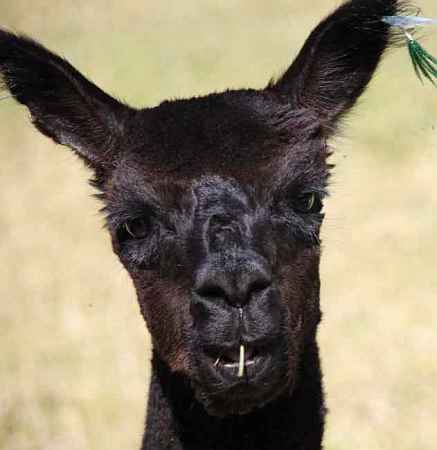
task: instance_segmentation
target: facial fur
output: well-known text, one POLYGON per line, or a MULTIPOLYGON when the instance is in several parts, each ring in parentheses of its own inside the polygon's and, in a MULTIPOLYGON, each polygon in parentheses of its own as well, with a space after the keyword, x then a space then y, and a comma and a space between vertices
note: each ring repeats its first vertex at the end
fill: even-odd
MULTIPOLYGON (((139 164, 142 148, 127 156, 113 172, 110 179, 101 186, 114 248, 135 284, 142 313, 151 332, 155 350, 172 371, 182 374, 190 380, 198 398, 212 415, 242 414, 263 405, 287 389, 291 390, 298 373, 299 355, 306 340, 313 339, 319 319, 319 285, 320 229, 323 217, 321 210, 329 173, 327 144, 310 123, 301 129, 299 139, 291 132, 285 133, 283 123, 265 124, 249 109, 262 100, 255 98, 245 105, 247 111, 244 126, 256 136, 244 135, 247 143, 264 133, 276 158, 262 154, 263 147, 245 148, 246 155, 255 155, 238 168, 243 177, 236 174, 235 161, 224 159, 220 148, 207 149, 217 154, 216 161, 209 156, 211 170, 196 171, 192 165, 187 165, 186 173, 176 181, 164 171, 158 178, 148 163, 139 164), (226 355, 234 355, 241 342, 258 357, 257 367, 248 367, 244 379, 238 379, 235 373, 213 364, 226 355), (140 235, 137 239, 129 233, 132 227, 139 227, 140 235), (255 119, 250 125, 247 115, 255 119), (261 163, 263 176, 259 179, 261 163), (314 204, 308 207, 309 198, 314 204)), ((193 121, 193 132, 205 136, 209 141, 243 146, 240 128, 220 126, 225 138, 214 136, 215 125, 207 121, 193 121)), ((169 145, 167 135, 155 136, 155 144, 169 145)), ((289 114, 288 122, 301 120, 299 114, 289 114)), ((279 102, 277 109, 280 116, 282 107, 279 102)))
POLYGON ((405 3, 397 0, 351 0, 344 3, 313 30, 293 63, 277 81, 271 81, 264 90, 242 89, 190 99, 164 102, 156 108, 135 109, 109 96, 77 71, 72 65, 29 38, 0 30, 0 87, 7 89, 15 100, 27 107, 36 128, 55 142, 69 147, 94 171, 94 185, 100 192, 114 249, 133 280, 141 309, 152 336, 154 349, 161 362, 192 385, 197 397, 211 415, 245 414, 266 404, 286 390, 291 392, 299 377, 299 363, 306 349, 316 347, 315 337, 319 316, 319 284, 320 230, 323 218, 322 209, 329 173, 327 141, 337 129, 339 122, 364 91, 393 35, 381 18, 403 13, 405 3))

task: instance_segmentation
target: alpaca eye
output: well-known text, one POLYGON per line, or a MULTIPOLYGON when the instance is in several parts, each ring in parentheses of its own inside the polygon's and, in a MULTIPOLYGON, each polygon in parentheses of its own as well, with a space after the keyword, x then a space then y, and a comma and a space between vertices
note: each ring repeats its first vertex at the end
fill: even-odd
POLYGON ((128 221, 124 223, 123 227, 123 231, 127 239, 144 239, 149 234, 151 226, 150 222, 147 218, 139 218, 128 221))
POLYGON ((315 193, 308 193, 302 195, 295 200, 294 205, 294 209, 299 212, 304 213, 317 213, 321 211, 323 205, 319 196, 315 193))

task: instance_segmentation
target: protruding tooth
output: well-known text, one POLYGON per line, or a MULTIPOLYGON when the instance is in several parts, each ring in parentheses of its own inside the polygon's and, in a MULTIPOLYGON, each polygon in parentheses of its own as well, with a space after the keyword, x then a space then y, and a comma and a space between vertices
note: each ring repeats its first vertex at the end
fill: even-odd
POLYGON ((239 369, 238 373, 238 377, 241 378, 244 376, 245 364, 245 349, 244 344, 241 344, 240 347, 239 369))
POLYGON ((214 364, 214 367, 217 367, 220 362, 220 359, 222 358, 218 357, 214 364))

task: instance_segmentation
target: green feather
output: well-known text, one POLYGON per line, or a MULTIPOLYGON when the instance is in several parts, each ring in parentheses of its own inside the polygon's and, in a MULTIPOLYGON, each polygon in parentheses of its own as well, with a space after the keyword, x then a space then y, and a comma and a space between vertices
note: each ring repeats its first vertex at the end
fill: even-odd
POLYGON ((423 82, 422 76, 417 63, 417 57, 414 49, 412 45, 410 44, 414 41, 409 41, 408 46, 408 48, 411 60, 416 74, 419 79, 423 82))
POLYGON ((408 38, 408 48, 410 56, 415 72, 419 79, 423 82, 422 76, 426 78, 433 84, 437 87, 435 80, 437 77, 437 59, 435 58, 429 53, 415 40, 411 38, 408 38))
POLYGON ((436 67, 425 58, 424 57, 421 61, 422 65, 427 69, 430 74, 436 78, 437 78, 437 71, 436 67))
POLYGON ((436 84, 433 78, 434 75, 431 74, 429 69, 426 65, 425 60, 421 59, 420 58, 417 62, 418 65, 420 70, 425 77, 433 84, 436 85, 436 84))
POLYGON ((437 64, 437 58, 434 57, 430 54, 422 47, 417 43, 421 49, 425 57, 431 61, 432 63, 437 64))

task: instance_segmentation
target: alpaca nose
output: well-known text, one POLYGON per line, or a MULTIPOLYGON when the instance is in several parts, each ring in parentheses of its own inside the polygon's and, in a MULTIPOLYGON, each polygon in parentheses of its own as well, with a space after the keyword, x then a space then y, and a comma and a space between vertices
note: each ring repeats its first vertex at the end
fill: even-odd
POLYGON ((272 283, 272 275, 269 267, 264 258, 252 255, 251 257, 240 257, 233 261, 225 260, 219 261, 215 260, 205 264, 197 273, 195 285, 195 292, 203 301, 210 301, 223 300, 229 304, 236 307, 241 307, 245 305, 252 299, 260 295, 270 287, 272 283))

